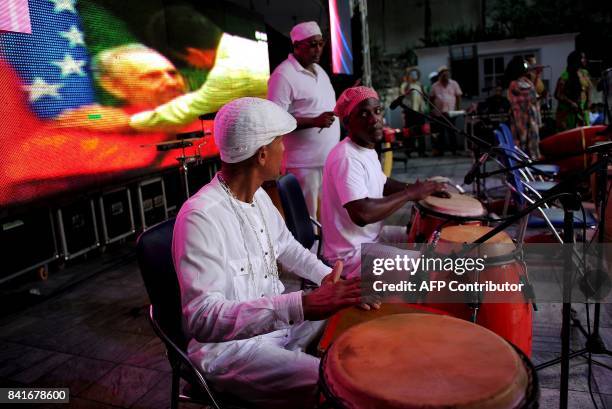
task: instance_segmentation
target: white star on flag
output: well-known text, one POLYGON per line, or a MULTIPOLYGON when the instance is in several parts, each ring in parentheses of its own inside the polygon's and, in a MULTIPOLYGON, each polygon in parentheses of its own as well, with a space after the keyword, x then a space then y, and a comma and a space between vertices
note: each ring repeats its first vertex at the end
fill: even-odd
POLYGON ((45 96, 52 96, 58 99, 62 97, 58 93, 59 87, 60 89, 64 84, 50 84, 46 82, 43 78, 36 77, 31 85, 26 85, 22 88, 29 92, 29 101, 32 103, 45 96))
POLYGON ((51 64, 55 65, 61 69, 61 77, 64 78, 71 74, 75 74, 84 77, 85 73, 82 69, 86 62, 85 60, 76 60, 69 54, 65 54, 64 60, 60 61, 52 61, 51 64))
POLYGON ((65 10, 65 11, 69 11, 76 14, 75 4, 76 0, 50 0, 54 5, 54 11, 55 13, 59 13, 65 10))
POLYGON ((79 45, 85 45, 83 34, 75 25, 71 26, 69 31, 63 32, 59 32, 59 36, 66 38, 69 42, 69 47, 73 48, 79 45))

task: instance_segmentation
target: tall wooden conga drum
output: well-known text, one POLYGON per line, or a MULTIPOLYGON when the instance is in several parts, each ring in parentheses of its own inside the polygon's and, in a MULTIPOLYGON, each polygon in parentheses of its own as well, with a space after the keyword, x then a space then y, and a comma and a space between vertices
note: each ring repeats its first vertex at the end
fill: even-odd
POLYGON ((396 314, 369 321, 351 328, 345 332, 335 341, 321 360, 320 373, 320 387, 326 398, 326 403, 336 408, 364 409, 369 408, 404 409, 436 408, 487 409, 509 409, 537 407, 538 393, 537 376, 529 360, 522 352, 488 329, 454 317, 430 314, 396 314))
POLYGON ((449 192, 450 198, 443 197, 429 196, 422 200, 416 203, 413 207, 409 232, 408 237, 408 243, 427 243, 430 239, 433 233, 438 230, 443 226, 448 226, 464 224, 475 225, 481 224, 477 219, 484 217, 486 215, 486 211, 480 201, 468 195, 449 192))
MULTIPOLYGON (((476 323, 485 327, 501 336, 519 348, 530 357, 532 350, 532 306, 522 293, 506 293, 489 291, 480 293, 481 302, 476 315, 476 323)), ((465 282, 485 282, 518 284, 526 279, 526 266, 515 257, 515 245, 506 232, 500 232, 489 239, 479 252, 481 257, 486 255, 485 269, 479 273, 477 279, 474 273, 467 273, 461 278, 451 271, 429 272, 429 280, 441 280, 447 283, 460 278, 465 282)), ((447 257, 462 250, 464 244, 473 242, 493 229, 489 226, 451 226, 442 229, 434 250, 436 256, 447 257)), ((450 303, 430 302, 426 304, 434 308, 446 311, 452 315, 467 320, 472 320, 474 310, 470 304, 473 300, 458 298, 450 292, 442 293, 429 294, 435 299, 445 299, 455 301, 450 303)))

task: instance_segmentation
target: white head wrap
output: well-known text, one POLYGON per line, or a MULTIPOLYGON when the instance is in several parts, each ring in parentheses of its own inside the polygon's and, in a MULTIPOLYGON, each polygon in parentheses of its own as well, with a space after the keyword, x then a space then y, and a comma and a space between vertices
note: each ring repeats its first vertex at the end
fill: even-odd
POLYGON ((290 35, 292 43, 294 43, 316 35, 322 35, 320 28, 317 23, 313 21, 308 21, 310 22, 305 22, 298 24, 291 29, 290 35))
POLYGON ((228 163, 237 163, 245 160, 254 155, 259 148, 270 143, 277 137, 288 133, 296 129, 297 125, 296 120, 291 115, 274 103, 264 99, 252 97, 243 97, 235 100, 223 106, 216 115, 214 123, 214 140, 220 152, 221 161, 228 163))

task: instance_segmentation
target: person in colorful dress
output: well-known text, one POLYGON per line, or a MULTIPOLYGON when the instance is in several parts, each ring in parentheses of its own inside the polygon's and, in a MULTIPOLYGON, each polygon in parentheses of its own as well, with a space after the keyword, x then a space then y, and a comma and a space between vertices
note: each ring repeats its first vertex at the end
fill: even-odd
POLYGON ((539 158, 539 129, 542 124, 537 92, 535 86, 528 76, 528 66, 525 60, 521 56, 517 56, 511 60, 507 68, 506 73, 507 78, 510 82, 508 89, 508 100, 510 101, 511 123, 512 133, 517 144, 534 159, 539 158))
POLYGON ((556 86, 555 97, 559 102, 556 113, 556 120, 557 130, 560 131, 571 129, 581 126, 586 126, 590 125, 588 108, 590 105, 590 93, 592 85, 586 68, 587 62, 586 56, 583 52, 573 51, 567 56, 567 68, 561 75, 556 86))

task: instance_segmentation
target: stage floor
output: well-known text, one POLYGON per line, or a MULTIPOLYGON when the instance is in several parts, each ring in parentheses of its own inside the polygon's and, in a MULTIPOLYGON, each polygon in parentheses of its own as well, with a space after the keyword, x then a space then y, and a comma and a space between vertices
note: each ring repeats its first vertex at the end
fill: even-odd
MULTIPOLYGON (((114 262, 101 262, 103 258, 111 259, 112 252, 97 258, 93 257, 53 274, 46 283, 21 284, 28 292, 42 295, 32 295, 26 300, 39 302, 21 306, 10 314, 2 313, 0 320, 0 386, 70 387, 71 403, 60 407, 98 409, 117 408, 160 409, 169 407, 170 371, 161 343, 154 334, 146 318, 148 300, 132 250, 134 246, 129 244, 117 250, 122 256, 114 262)), ((560 354, 561 304, 542 304, 534 315, 534 361, 536 365, 560 354)), ((406 173, 402 163, 396 163, 394 177, 405 181, 437 175, 456 175, 458 183, 471 165, 467 157, 446 157, 438 158, 410 159, 406 173)), ((593 408, 588 389, 586 359, 576 358, 571 361, 569 408, 593 408)), ((540 408, 558 408, 560 365, 539 371, 541 390, 540 408)), ((612 408, 612 372, 593 364, 593 388, 599 408, 612 408)), ((612 349, 612 304, 603 305, 601 333, 608 347, 612 349)), ((577 329, 572 329, 572 349, 583 347, 583 338, 577 329)), ((19 296, 15 289, 0 288, 0 297, 8 293, 16 303, 19 296)), ((586 323, 584 306, 575 304, 578 316, 586 323)), ((597 360, 612 367, 612 357, 596 356, 597 360)), ((196 408, 196 405, 182 405, 183 408, 196 408)), ((399 218, 408 217, 400 213, 399 218)))

